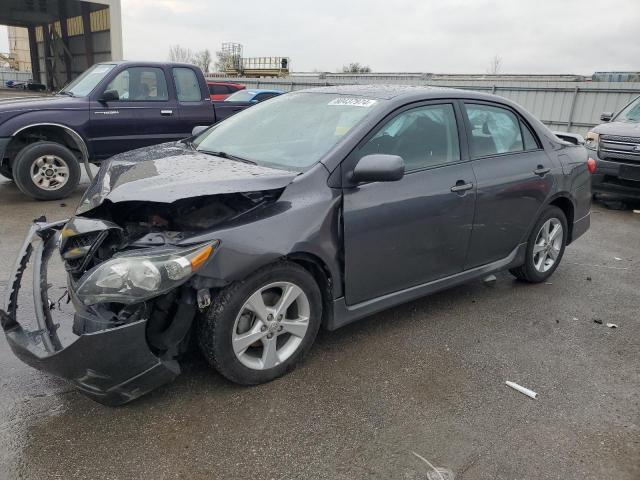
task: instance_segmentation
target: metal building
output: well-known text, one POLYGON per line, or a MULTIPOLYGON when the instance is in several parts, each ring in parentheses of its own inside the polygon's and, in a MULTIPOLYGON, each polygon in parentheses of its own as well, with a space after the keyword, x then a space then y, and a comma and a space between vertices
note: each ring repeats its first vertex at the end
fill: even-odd
POLYGON ((104 61, 122 59, 122 36, 120 0, 95 0, 91 1, 67 0, 2 0, 0 11, 0 25, 23 28, 27 31, 31 70, 34 81, 42 83, 52 90, 59 89, 93 64, 104 61))

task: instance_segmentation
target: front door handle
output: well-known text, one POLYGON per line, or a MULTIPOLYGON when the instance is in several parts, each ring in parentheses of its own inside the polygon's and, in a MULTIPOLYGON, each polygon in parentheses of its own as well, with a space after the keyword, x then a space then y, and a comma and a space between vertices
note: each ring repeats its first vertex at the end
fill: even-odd
POLYGON ((460 180, 458 181, 457 181, 455 185, 450 188, 451 192, 457 193, 472 189, 473 187, 473 183, 465 183, 464 181, 460 180))
POLYGON ((542 177, 546 174, 550 172, 551 169, 550 168, 546 168, 541 165, 538 165, 537 168, 533 173, 542 177))
POLYGON ((161 110, 160 113, 163 116, 171 116, 173 113, 173 111, 171 110, 161 110))

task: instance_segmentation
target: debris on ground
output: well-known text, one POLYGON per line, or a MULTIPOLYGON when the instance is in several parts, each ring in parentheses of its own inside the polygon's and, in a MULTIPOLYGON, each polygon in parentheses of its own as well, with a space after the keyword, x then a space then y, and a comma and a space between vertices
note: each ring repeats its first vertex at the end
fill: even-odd
POLYGON ((615 257, 613 258, 617 261, 620 261, 623 260, 619 257, 615 257))
POLYGON ((638 210, 634 209, 633 212, 633 213, 640 214, 640 210, 638 210))
POLYGON ((505 383, 510 387, 530 397, 531 398, 536 399, 537 395, 537 393, 533 391, 515 383, 510 381, 506 381, 505 383))
POLYGON ((611 328, 618 328, 617 324, 612 323, 608 323, 607 322, 606 327, 611 328))
POLYGON ((437 467, 435 471, 431 471, 427 473, 427 480, 454 480, 455 476, 451 470, 443 468, 437 467))
POLYGON ((553 285, 553 283, 551 282, 545 282, 545 285, 553 285))
POLYGON ((60 203, 60 207, 64 208, 65 207, 68 205, 65 203, 60 203))
POLYGON ((593 323, 599 324, 603 324, 603 320, 601 319, 597 319, 597 318, 593 320, 595 322, 593 323))
POLYGON ((586 278, 587 281, 592 281, 592 277, 588 276, 586 278))
POLYGON ((428 460, 417 453, 412 451, 411 453, 427 465, 430 469, 427 473, 427 478, 430 480, 454 480, 455 478, 454 472, 447 468, 440 467, 436 467, 430 462, 428 460))
POLYGON ((579 320, 578 317, 572 317, 573 322, 574 321, 578 321, 579 320))
POLYGON ((495 275, 491 274, 483 278, 483 282, 488 285, 490 285, 495 284, 496 280, 497 280, 495 275))

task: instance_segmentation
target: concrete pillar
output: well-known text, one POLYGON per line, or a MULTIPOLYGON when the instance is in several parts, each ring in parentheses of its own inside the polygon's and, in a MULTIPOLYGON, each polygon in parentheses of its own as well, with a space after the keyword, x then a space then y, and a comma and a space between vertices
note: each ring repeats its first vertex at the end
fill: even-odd
POLYGON ((85 2, 81 2, 81 6, 83 29, 83 33, 85 48, 85 53, 87 61, 87 68, 94 64, 94 56, 93 41, 91 29, 90 18, 90 13, 89 4, 85 2))
POLYGON ((29 44, 32 74, 34 82, 42 83, 42 79, 40 73, 39 55, 38 54, 37 43, 35 31, 35 27, 31 25, 28 29, 29 44))
POLYGON ((52 90, 55 88, 54 81, 54 76, 52 59, 51 42, 51 33, 49 29, 49 24, 42 24, 43 31, 44 61, 46 84, 48 89, 52 90))

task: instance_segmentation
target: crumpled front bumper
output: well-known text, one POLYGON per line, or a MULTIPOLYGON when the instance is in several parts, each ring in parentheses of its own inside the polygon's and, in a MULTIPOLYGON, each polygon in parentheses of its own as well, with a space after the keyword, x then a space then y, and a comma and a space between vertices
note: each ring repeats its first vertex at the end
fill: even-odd
MULTIPOLYGON (((51 223, 34 223, 20 251, 15 268, 8 284, 9 290, 4 310, 0 309, 0 320, 8 342, 15 355, 30 366, 70 380, 85 394, 100 403, 113 406, 126 403, 174 379, 181 372, 176 360, 165 360, 158 357, 150 350, 146 337, 146 318, 128 324, 76 336, 70 344, 63 346, 57 334, 59 326, 54 324, 51 313, 53 302, 49 301, 47 277, 49 259, 57 249, 60 232, 66 222, 51 223), (18 298, 24 274, 30 262, 33 266, 33 295, 36 330, 29 331, 20 324, 18 298)), ((71 288, 69 293, 76 310, 76 318, 95 323, 108 323, 108 319, 100 318, 99 310, 84 306, 75 297, 71 288)))

